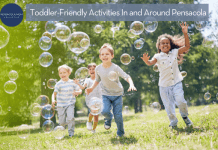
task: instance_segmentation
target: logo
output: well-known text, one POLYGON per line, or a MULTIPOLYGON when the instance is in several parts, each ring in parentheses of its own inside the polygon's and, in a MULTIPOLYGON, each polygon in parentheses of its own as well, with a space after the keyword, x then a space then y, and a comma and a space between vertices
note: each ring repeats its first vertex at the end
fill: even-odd
POLYGON ((23 19, 23 11, 20 6, 16 4, 11 3, 6 5, 5 5, 2 9, 0 13, 0 17, 2 22, 6 25, 10 27, 13 27, 19 25, 23 19))

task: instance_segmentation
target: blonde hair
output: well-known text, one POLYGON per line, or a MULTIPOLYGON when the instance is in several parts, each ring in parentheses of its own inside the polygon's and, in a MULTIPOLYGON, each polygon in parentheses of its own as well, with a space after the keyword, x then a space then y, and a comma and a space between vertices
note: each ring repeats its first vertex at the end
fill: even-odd
POLYGON ((88 69, 92 67, 96 67, 96 64, 95 63, 92 63, 88 64, 88 68, 87 66, 88 69))
POLYGON ((68 72, 72 72, 72 68, 70 67, 65 64, 63 65, 58 67, 58 71, 62 68, 66 69, 68 72))
POLYGON ((101 50, 105 48, 108 49, 112 56, 113 54, 114 56, 114 51, 111 45, 112 44, 106 43, 104 44, 102 44, 104 45, 100 48, 99 53, 101 53, 101 50))

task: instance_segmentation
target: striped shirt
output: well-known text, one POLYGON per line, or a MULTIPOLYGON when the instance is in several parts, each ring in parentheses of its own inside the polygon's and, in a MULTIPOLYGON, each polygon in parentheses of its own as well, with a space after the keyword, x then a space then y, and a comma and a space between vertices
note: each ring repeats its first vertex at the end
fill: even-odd
POLYGON ((67 106, 71 104, 75 104, 76 100, 75 96, 73 94, 74 91, 77 91, 81 88, 76 84, 75 84, 73 80, 69 79, 70 80, 66 81, 61 80, 57 82, 55 86, 54 91, 55 92, 57 93, 56 98, 57 102, 57 106, 61 106, 62 107, 67 106))

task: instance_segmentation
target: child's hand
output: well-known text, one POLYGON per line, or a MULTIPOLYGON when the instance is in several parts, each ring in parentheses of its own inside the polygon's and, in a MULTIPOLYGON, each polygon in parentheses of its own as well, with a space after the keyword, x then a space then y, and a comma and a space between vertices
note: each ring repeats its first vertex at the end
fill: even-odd
POLYGON ((128 91, 127 89, 128 93, 130 91, 137 91, 137 90, 134 85, 130 85, 128 91))
POLYGON ((53 101, 52 104, 53 109, 55 106, 56 103, 57 105, 57 101, 53 101))
POLYGON ((78 85, 79 84, 79 80, 75 78, 74 79, 73 81, 78 85))
POLYGON ((75 91, 74 90, 73 95, 77 97, 80 93, 81 92, 75 91))
POLYGON ((141 57, 142 60, 146 63, 147 63, 150 57, 150 55, 149 57, 147 52, 147 54, 145 53, 144 52, 143 57, 141 57))
POLYGON ((89 94, 90 93, 94 90, 91 88, 87 88, 85 91, 85 92, 88 96, 89 94))
POLYGON ((188 23, 186 27, 186 21, 184 26, 184 23, 180 24, 180 25, 182 29, 182 31, 185 35, 188 31, 188 23))

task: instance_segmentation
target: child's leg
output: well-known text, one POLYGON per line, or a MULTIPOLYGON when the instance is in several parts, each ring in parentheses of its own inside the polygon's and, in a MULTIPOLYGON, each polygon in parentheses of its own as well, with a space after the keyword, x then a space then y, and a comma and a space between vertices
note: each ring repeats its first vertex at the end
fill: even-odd
POLYGON ((57 109, 58 113, 58 117, 60 126, 61 126, 65 127, 66 123, 66 117, 65 108, 59 107, 57 109))
POLYGON ((123 96, 113 96, 114 98, 112 102, 113 108, 113 112, 115 121, 117 125, 117 135, 119 136, 123 136, 125 134, 123 124, 122 109, 123 104, 122 97, 123 96))
POLYGON ((91 122, 93 117, 94 116, 90 113, 89 112, 89 117, 88 122, 91 122))
POLYGON ((74 105, 69 105, 66 111, 67 112, 67 116, 66 120, 68 124, 68 131, 69 135, 74 135, 75 122, 74 117, 74 105))
POLYGON ((103 107, 102 114, 105 118, 104 117, 105 123, 106 125, 111 126, 112 116, 113 116, 111 112, 110 113, 111 107, 111 103, 112 103, 110 99, 109 100, 109 96, 102 95, 103 101, 103 107))
POLYGON ((95 130, 97 126, 98 122, 98 115, 95 115, 94 117, 93 130, 95 130))
POLYGON ((167 113, 168 117, 170 121, 170 126, 176 126, 178 121, 177 117, 176 119, 175 106, 175 100, 173 96, 173 86, 169 86, 171 87, 159 87, 160 95, 163 103, 165 107, 165 109, 167 113))

